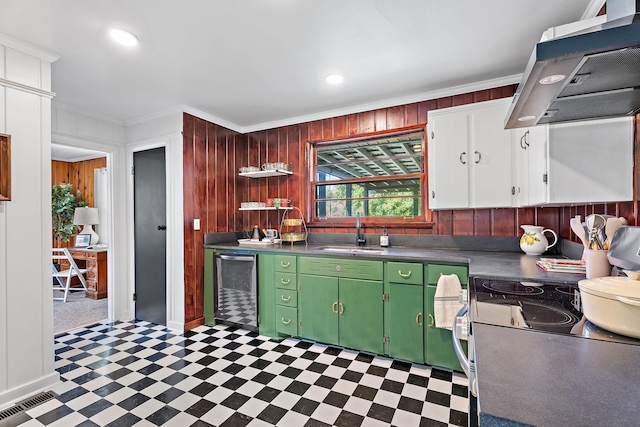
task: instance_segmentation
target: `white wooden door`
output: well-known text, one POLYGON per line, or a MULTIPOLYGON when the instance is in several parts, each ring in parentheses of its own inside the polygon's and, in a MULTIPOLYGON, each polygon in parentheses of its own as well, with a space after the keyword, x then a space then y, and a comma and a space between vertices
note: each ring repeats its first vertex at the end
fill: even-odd
POLYGON ((428 116, 428 145, 429 209, 440 209, 465 208, 469 207, 469 171, 468 167, 470 159, 468 146, 469 130, 468 116, 467 111, 461 112, 437 112, 428 116))

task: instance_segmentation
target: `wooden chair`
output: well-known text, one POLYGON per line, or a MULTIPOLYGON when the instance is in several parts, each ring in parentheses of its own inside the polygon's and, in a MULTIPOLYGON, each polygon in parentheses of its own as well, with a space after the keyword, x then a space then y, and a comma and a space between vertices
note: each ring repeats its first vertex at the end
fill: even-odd
POLYGON ((66 302, 70 290, 87 290, 86 281, 84 275, 88 270, 79 268, 67 248, 52 248, 52 261, 61 265, 60 260, 66 260, 69 265, 68 269, 58 271, 52 262, 52 274, 57 283, 53 288, 55 290, 59 290, 64 291, 64 297, 54 297, 53 300, 59 300, 66 302), (71 282, 73 277, 78 277, 80 282, 80 286, 71 287, 71 282))

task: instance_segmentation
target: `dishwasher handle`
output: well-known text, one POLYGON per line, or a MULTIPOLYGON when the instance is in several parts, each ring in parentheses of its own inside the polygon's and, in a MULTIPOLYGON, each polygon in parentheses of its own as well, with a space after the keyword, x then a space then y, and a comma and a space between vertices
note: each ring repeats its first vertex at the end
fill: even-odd
POLYGON ((229 254, 217 254, 216 256, 224 260, 231 260, 238 261, 253 262, 254 260, 254 255, 229 254))
POLYGON ((454 319, 452 330, 452 339, 455 353, 457 358, 460 363, 462 368, 467 376, 469 378, 469 361, 465 354, 460 341, 460 337, 458 335, 460 328, 457 327, 458 319, 459 318, 465 317, 468 311, 468 305, 464 305, 459 311, 456 315, 456 319, 454 319))

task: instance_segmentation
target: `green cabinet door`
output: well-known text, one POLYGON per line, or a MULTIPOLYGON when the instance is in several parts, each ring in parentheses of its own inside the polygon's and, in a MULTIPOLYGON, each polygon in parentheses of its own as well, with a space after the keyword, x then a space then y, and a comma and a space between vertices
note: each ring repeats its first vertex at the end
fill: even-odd
POLYGON ((390 286, 388 303, 389 309, 389 342, 387 348, 389 356, 419 363, 424 363, 424 338, 423 285, 411 285, 391 282, 390 286))
POLYGON ((383 289, 383 282, 375 281, 339 278, 339 344, 346 347, 377 353, 383 353, 383 303, 382 299, 383 289))
POLYGON ((258 254, 257 258, 258 286, 258 321, 259 331, 261 335, 272 337, 277 337, 276 322, 276 303, 275 294, 276 290, 275 283, 275 255, 269 254, 258 254))
MULTIPOLYGON (((434 299, 436 290, 436 286, 432 285, 426 285, 426 307, 428 323, 426 329, 426 338, 427 344, 426 359, 426 363, 430 365, 444 367, 459 371, 462 371, 453 347, 452 335, 452 331, 448 329, 438 328, 435 327, 434 304, 434 299)), ((467 348, 466 341, 462 341, 463 347, 466 354, 467 348)))
POLYGON ((338 295, 338 278, 333 277, 306 275, 300 274, 298 278, 299 286, 298 296, 299 300, 298 309, 298 315, 299 325, 298 333, 302 337, 330 344, 339 344, 338 317, 339 304, 338 295))

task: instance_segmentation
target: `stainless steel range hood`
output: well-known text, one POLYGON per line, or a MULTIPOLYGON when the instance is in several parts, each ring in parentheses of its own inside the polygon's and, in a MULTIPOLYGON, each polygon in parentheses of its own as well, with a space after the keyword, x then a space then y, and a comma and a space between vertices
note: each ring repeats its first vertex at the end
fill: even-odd
POLYGON ((640 12, 640 0, 608 0, 606 22, 572 33, 538 43, 535 47, 506 117, 505 129, 533 126, 531 125, 636 115, 640 110, 640 12))

